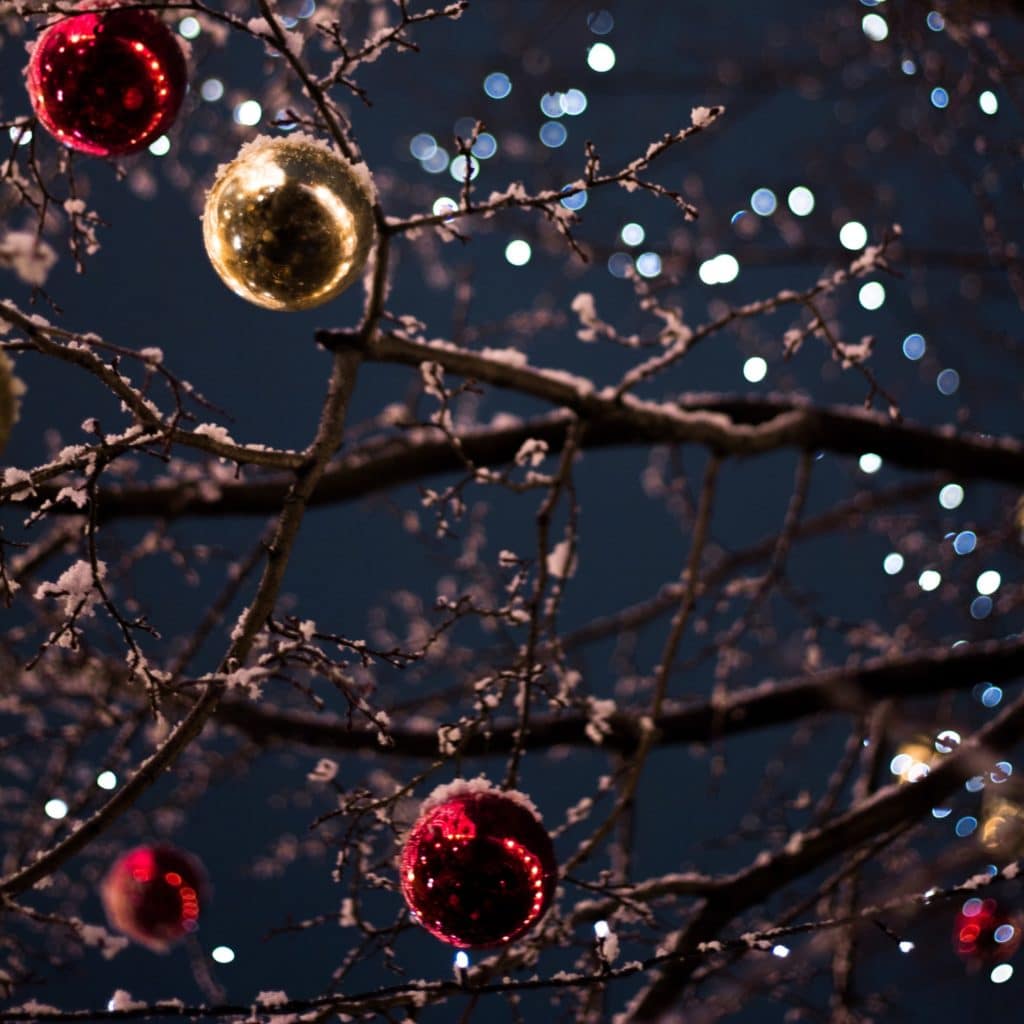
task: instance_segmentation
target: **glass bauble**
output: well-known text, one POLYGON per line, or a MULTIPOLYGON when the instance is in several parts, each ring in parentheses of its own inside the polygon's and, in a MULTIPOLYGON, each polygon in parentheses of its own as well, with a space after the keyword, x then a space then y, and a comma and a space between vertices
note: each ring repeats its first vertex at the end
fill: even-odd
POLYGON ((211 263, 224 282, 242 298, 269 309, 293 311, 310 308, 331 300, 359 277, 373 242, 374 225, 368 175, 359 173, 324 144, 304 135, 273 139, 261 138, 243 147, 234 161, 221 169, 207 197, 203 217, 204 240, 211 263))
POLYGON ((551 838, 523 799, 494 789, 481 789, 475 782, 447 787, 450 794, 440 801, 430 801, 410 833, 401 857, 401 886, 406 902, 421 924, 436 937, 455 946, 468 948, 494 946, 512 941, 536 923, 551 903, 557 879, 557 866, 551 838))
POLYGON ((187 69, 183 52, 171 30, 150 10, 131 8, 108 9, 103 3, 88 2, 80 6, 81 12, 55 21, 44 30, 33 48, 27 72, 27 85, 32 105, 42 125, 63 144, 90 155, 103 157, 127 154, 144 148, 169 129, 180 108, 187 87, 187 69))
POLYGON ((111 926, 155 952, 165 952, 176 942, 197 928, 201 906, 208 899, 208 885, 203 867, 195 857, 168 845, 156 844, 136 848, 123 855, 114 863, 101 884, 101 897, 111 926))

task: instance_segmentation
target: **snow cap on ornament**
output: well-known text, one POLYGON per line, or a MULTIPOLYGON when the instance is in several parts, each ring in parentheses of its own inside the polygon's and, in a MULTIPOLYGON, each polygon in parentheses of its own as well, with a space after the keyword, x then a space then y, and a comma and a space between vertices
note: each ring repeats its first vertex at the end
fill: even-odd
POLYGON ((423 805, 402 852, 400 863, 402 894, 421 926, 439 939, 462 949, 505 945, 535 925, 551 904, 557 880, 557 866, 552 841, 532 803, 524 794, 499 790, 482 777, 439 787, 423 805))
POLYGON ((148 9, 113 6, 113 0, 86 0, 75 7, 79 13, 59 17, 43 30, 32 51, 26 77, 31 104, 41 124, 61 143, 80 152, 101 157, 122 155, 142 150, 173 125, 187 88, 187 67, 182 49, 171 29, 148 9))
POLYGON ((19 399, 26 389, 20 379, 15 376, 12 362, 4 352, 0 349, 0 454, 4 450, 14 424, 18 420, 19 408, 19 399))
POLYGON ((197 930, 201 906, 209 899, 209 887, 204 869, 198 859, 186 852, 165 844, 155 844, 136 848, 121 856, 112 866, 101 884, 101 897, 110 925, 137 942, 156 952, 163 953, 186 935, 197 930))
POLYGON ((216 179, 207 196, 203 216, 204 241, 211 264, 227 286, 244 299, 271 310, 294 311, 319 306, 338 295, 358 278, 368 257, 374 239, 373 184, 365 164, 353 165, 335 154, 327 144, 301 133, 279 138, 260 137, 242 147, 234 161, 218 169, 216 179))

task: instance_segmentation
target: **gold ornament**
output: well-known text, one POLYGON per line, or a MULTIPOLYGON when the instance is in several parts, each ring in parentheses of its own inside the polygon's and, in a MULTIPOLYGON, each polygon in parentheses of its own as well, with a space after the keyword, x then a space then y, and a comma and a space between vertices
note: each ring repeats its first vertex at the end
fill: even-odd
POLYGON ((5 447, 12 428, 18 418, 19 408, 19 396, 24 393, 24 385, 14 374, 13 364, 4 352, 0 350, 0 453, 5 447))
POLYGON ((322 143, 302 134, 284 138, 258 139, 242 148, 235 160, 221 169, 207 197, 203 217, 204 242, 211 263, 224 282, 242 298, 269 309, 294 311, 314 307, 334 298, 360 275, 372 245, 374 227, 369 174, 361 174, 322 143))

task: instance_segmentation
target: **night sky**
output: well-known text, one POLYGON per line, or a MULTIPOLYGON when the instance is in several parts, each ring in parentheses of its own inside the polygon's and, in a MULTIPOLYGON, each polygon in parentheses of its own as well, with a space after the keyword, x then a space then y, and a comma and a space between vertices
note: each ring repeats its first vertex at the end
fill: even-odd
MULTIPOLYGON (((459 21, 426 23, 411 33, 421 52, 386 53, 357 76, 373 105, 343 99, 388 216, 408 217, 460 192, 447 161, 477 118, 489 134, 475 190, 483 197, 519 179, 533 192, 579 179, 590 139, 607 169, 622 167, 701 106, 726 106, 718 123, 659 158, 649 175, 700 208, 692 223, 667 199, 614 187, 589 195, 574 232, 590 258, 584 264, 538 214, 513 209, 465 226, 466 240, 396 239, 387 310, 419 318, 425 338, 449 338, 470 349, 522 347, 532 365, 568 370, 606 387, 648 352, 577 341, 573 297, 589 291, 603 320, 650 340, 662 324, 639 308, 626 268, 694 325, 785 289, 805 290, 900 225, 891 268, 846 285, 823 305, 848 343, 874 337, 870 368, 909 421, 992 435, 1020 433, 1020 303, 997 243, 1021 238, 1020 90, 991 79, 992 55, 981 36, 963 47, 927 4, 846 0, 664 4, 475 1, 459 21), (526 312, 540 325, 527 336, 511 318, 526 312)), ((357 324, 365 295, 358 285, 319 310, 276 314, 242 301, 221 284, 204 254, 199 216, 216 167, 260 131, 299 95, 256 41, 235 35, 219 47, 205 24, 191 43, 190 92, 166 147, 113 163, 76 157, 75 177, 90 206, 104 217, 99 250, 77 274, 57 222, 47 236, 60 257, 41 296, 0 268, 0 294, 62 326, 134 349, 159 346, 166 365, 214 404, 195 419, 225 425, 235 440, 301 450, 313 434, 331 362, 313 332, 357 324)), ((321 756, 336 756, 345 788, 409 779, 429 762, 277 745, 260 751, 225 729, 211 732, 107 834, 62 869, 55 892, 25 901, 97 922, 104 919, 96 884, 117 852, 158 835, 202 858, 215 890, 192 947, 234 1003, 271 989, 299 998, 323 992, 354 936, 332 923, 276 935, 290 923, 336 914, 348 888, 331 880, 342 828, 310 829, 335 798, 306 778, 321 756), (215 947, 232 949, 232 963, 212 963, 215 947)), ((823 665, 1006 636, 1020 630, 1020 550, 1012 525, 1014 487, 899 469, 879 459, 816 452, 804 516, 810 520, 861 493, 934 479, 928 495, 793 545, 786 572, 791 593, 749 631, 730 689, 806 673, 811 632, 823 665), (977 578, 986 570, 1001 574, 991 596, 977 578)), ((419 488, 454 482, 449 475, 310 510, 294 550, 278 609, 350 637, 403 636, 406 611, 418 600, 429 620, 442 577, 470 578, 456 563, 476 520, 487 524, 478 561, 492 572, 502 549, 530 553, 541 494, 469 488, 469 511, 449 541, 435 541, 419 488)), ((650 756, 636 803, 632 879, 679 871, 733 872, 807 822, 802 794, 817 802, 847 743, 852 719, 833 714, 743 734, 724 743, 668 746, 650 756)), ((585 452, 577 463, 578 565, 558 617, 563 635, 657 593, 685 564, 707 450, 626 445, 585 452), (677 474, 678 489, 667 497, 656 484, 677 474)), ((722 330, 637 394, 657 401, 711 392, 860 407, 870 388, 815 336, 783 359, 783 336, 801 314, 790 310, 722 330)), ((886 923, 916 948, 906 956, 882 929, 864 924, 856 989, 882 996, 875 1020, 989 1021, 1006 1012, 1021 977, 1000 985, 953 954, 954 903, 886 923)), ((249 550, 267 525, 261 516, 181 518, 168 528, 179 546, 207 545, 212 557, 192 584, 169 557, 140 562, 125 585, 165 638, 144 643, 155 662, 168 657, 221 589, 225 554, 249 550)), ((4 461, 31 468, 64 444, 80 443, 88 416, 112 432, 128 425, 115 400, 78 369, 26 352, 16 365, 28 388, 4 461)), ((118 987, 140 1000, 203 1001, 184 945, 163 957, 133 946, 108 963, 90 949, 15 998, 80 1009, 103 1007, 118 987)), ((785 960, 756 953, 708 984, 741 1000, 720 1019, 781 1022, 790 1007, 827 1021, 830 981, 827 939, 795 937, 785 960)), ((724 557, 776 536, 786 515, 799 453, 788 449, 722 464, 710 550, 724 557)), ((377 666, 373 702, 404 724, 420 714, 451 722, 470 702, 427 703, 508 649, 509 635, 472 626, 456 633, 460 659, 408 671, 377 666)), ((963 789, 900 853, 864 872, 863 899, 885 899, 930 860, 948 872, 928 884, 953 884, 986 865, 983 851, 950 869, 944 860, 983 796, 963 789)), ((656 665, 670 622, 668 614, 632 635, 611 636, 572 652, 588 694, 631 708, 633 680, 656 665)), ((519 782, 554 829, 615 761, 594 747, 528 753, 519 782)), ((885 740, 893 753, 911 737, 954 727, 967 736, 1003 706, 981 687, 899 705, 885 740)), ((714 681, 714 642, 744 607, 719 589, 708 595, 680 649, 671 699, 707 698, 714 681)), ((25 855, 14 836, 51 826, 42 805, 92 786, 109 737, 95 732, 46 795, 2 769, 0 786, 28 787, 33 804, 3 817, 3 848, 25 855)), ((390 403, 412 402, 424 420, 432 410, 415 369, 369 361, 361 368, 348 417, 352 445, 390 403)), ((0 121, 29 113, 21 80, 26 34, 0 9, 0 121)), ((397 959, 408 978, 451 978, 452 950, 415 929, 399 937, 397 959)), ((460 407, 478 423, 548 411, 540 400, 485 387, 460 407)), ((191 671, 213 671, 243 601, 236 599, 191 671)), ((345 992, 397 982, 376 953, 344 980, 345 992)), ((102 541, 123 554, 146 533, 144 522, 104 525, 102 541)), ((381 926, 401 911, 398 892, 374 891, 363 906, 381 926)), ((623 928, 621 962, 653 954, 652 931, 623 928)), ((537 973, 569 969, 591 938, 582 928, 576 948, 544 953, 537 973)), ((797 899, 774 896, 765 913, 732 923, 728 936, 768 924, 797 899)), ((996 34, 1010 54, 1020 53, 1021 20, 995 16, 996 34)), ((505 757, 473 757, 460 770, 502 780, 505 757)), ((0 520, 13 540, 33 539, 20 510, 5 509, 0 520)), ((469 1002, 459 998, 423 1013, 422 1020, 457 1021, 469 1002)), ((607 1020, 640 985, 635 979, 608 988, 607 1020)), ((267 685, 270 703, 309 709, 284 683, 267 685)), ((496 998, 475 1008, 475 1020, 511 1020, 496 998)), ((0 191, 7 227, 35 225, 0 191)), ((544 993, 523 1002, 526 1020, 553 1013, 544 993)), ((418 798, 456 774, 452 762, 415 791, 418 798)), ((578 830, 555 839, 563 860, 586 833, 578 830)), ((31 653, 40 641, 30 630, 4 649, 31 653)), ((310 12, 278 3, 308 36, 310 12)), ((592 882, 608 862, 602 855, 577 873, 592 882)), ((38 152, 51 161, 57 146, 37 128, 38 152)), ((30 620, 19 605, 2 613, 14 629, 30 620)), ((345 714, 345 702, 325 689, 326 712, 345 714)), ((139 480, 165 472, 155 460, 141 461, 139 480)), ((117 649, 112 630, 96 627, 105 651, 117 649)), ((588 895, 565 885, 561 908, 588 895)), ((1019 909, 1016 883, 998 897, 1019 909)), ((193 27, 167 13, 181 36, 193 27)))

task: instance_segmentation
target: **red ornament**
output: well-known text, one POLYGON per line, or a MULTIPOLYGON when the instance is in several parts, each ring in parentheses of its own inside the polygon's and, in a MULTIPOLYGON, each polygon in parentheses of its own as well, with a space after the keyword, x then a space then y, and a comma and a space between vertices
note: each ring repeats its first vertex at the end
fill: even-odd
POLYGON ((478 782, 455 783, 428 803, 412 830, 401 857, 401 887, 406 902, 421 924, 434 936, 459 948, 496 946, 513 940, 534 925, 551 903, 557 879, 557 864, 551 839, 525 801, 478 782))
POLYGON ((956 919, 954 934, 954 943, 957 953, 964 959, 978 963, 989 961, 1006 961, 1017 951, 1021 942, 1021 929, 1019 919, 1003 911, 993 899, 982 899, 976 897, 966 900, 956 919))
POLYGON ((102 882, 101 896, 110 925, 155 952, 165 952, 177 941, 197 928, 201 904, 208 897, 208 886, 203 868, 196 858, 169 845, 141 846, 125 854, 116 861, 102 882))
POLYGON ((171 30, 149 10, 124 8, 107 10, 98 0, 85 0, 84 12, 56 20, 44 30, 33 49, 27 73, 27 86, 34 111, 45 128, 65 145, 90 155, 102 157, 130 153, 144 148, 172 125, 186 92, 187 70, 183 53, 171 30))

